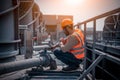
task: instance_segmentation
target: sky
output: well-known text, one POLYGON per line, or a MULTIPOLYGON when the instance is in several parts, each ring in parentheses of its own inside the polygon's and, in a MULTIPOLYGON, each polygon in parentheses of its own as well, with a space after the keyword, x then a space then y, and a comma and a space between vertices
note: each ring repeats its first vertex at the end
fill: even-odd
POLYGON ((75 23, 86 20, 87 19, 103 13, 120 7, 120 0, 35 0, 39 6, 41 11, 42 11, 43 14, 54 14, 58 15, 56 14, 69 15, 73 15, 74 19, 74 21, 75 23))
POLYGON ((81 22, 93 17, 109 11, 113 10, 117 8, 120 8, 120 0, 35 0, 38 5, 39 5, 40 9, 43 14, 59 15, 73 15, 73 19, 75 24, 79 22, 81 22))

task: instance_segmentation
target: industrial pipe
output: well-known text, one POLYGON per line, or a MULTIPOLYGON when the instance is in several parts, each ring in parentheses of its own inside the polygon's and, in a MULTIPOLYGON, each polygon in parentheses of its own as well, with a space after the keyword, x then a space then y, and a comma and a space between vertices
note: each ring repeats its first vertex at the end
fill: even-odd
POLYGON ((20 39, 22 39, 22 42, 19 44, 21 44, 20 49, 21 49, 21 53, 24 53, 25 54, 25 58, 28 59, 28 58, 32 58, 33 52, 33 39, 32 41, 33 35, 33 24, 35 21, 33 19, 32 9, 35 3, 34 0, 30 0, 26 2, 23 2, 23 0, 20 0, 19 13, 20 13, 19 16, 20 14, 19 19, 19 25, 24 25, 25 27, 26 28, 20 29, 20 35, 21 33, 20 39))
POLYGON ((51 62, 48 61, 50 61, 47 57, 46 59, 46 55, 45 57, 43 56, 39 58, 36 58, 28 59, 19 61, 4 63, 0 64, 0 75, 7 73, 10 73, 11 72, 20 70, 29 68, 41 65, 47 65, 51 62))
POLYGON ((18 8, 19 4, 18 0, 1 0, 0 5, 0 63, 8 62, 16 60, 15 59, 15 57, 18 53, 19 54, 18 44, 20 41, 18 37, 18 8))

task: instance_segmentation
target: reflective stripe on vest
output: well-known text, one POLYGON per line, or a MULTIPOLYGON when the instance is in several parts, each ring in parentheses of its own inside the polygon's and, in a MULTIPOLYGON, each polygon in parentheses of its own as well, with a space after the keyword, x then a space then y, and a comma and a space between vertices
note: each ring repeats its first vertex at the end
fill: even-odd
POLYGON ((77 38, 80 43, 72 48, 70 51, 73 55, 75 55, 76 58, 81 59, 79 58, 84 58, 84 43, 81 38, 79 34, 77 33, 79 32, 75 32, 75 37, 77 37, 77 38), (80 47, 80 45, 81 45, 81 46, 80 47))
POLYGON ((79 50, 84 48, 84 44, 83 46, 76 48, 70 49, 73 50, 79 50))
POLYGON ((82 43, 82 48, 84 45, 84 44, 79 34, 77 33, 76 33, 79 38, 81 43, 82 43))
POLYGON ((84 53, 84 50, 82 50, 82 51, 74 53, 73 54, 75 55, 84 53))

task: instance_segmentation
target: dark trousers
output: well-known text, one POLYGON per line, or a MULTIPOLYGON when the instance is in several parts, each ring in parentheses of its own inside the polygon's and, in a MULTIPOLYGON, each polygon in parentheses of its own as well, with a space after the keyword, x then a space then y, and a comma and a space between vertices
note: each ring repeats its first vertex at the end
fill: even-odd
POLYGON ((83 61, 80 59, 75 58, 75 57, 72 53, 68 52, 65 52, 65 54, 62 50, 56 49, 54 50, 54 54, 57 58, 58 59, 64 63, 69 66, 79 66, 79 64, 83 61))

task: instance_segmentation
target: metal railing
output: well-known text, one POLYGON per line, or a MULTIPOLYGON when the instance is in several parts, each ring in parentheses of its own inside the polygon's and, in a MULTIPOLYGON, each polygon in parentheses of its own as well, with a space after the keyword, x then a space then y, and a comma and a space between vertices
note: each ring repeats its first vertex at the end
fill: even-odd
MULTIPOLYGON (((86 77, 88 73, 92 74, 92 80, 95 80, 96 79, 96 67, 98 67, 99 66, 100 68, 102 68, 101 70, 104 72, 106 71, 106 74, 109 75, 112 79, 118 80, 119 78, 118 76, 115 76, 115 74, 113 74, 99 66, 99 64, 102 60, 107 59, 115 63, 117 65, 119 66, 117 68, 119 68, 120 65, 119 63, 120 63, 120 59, 118 58, 119 57, 120 48, 114 48, 110 46, 110 47, 109 47, 103 44, 102 42, 100 46, 99 44, 96 43, 98 42, 96 33, 98 32, 96 31, 96 24, 97 24, 96 21, 97 19, 103 18, 120 12, 120 8, 110 11, 106 13, 102 14, 82 22, 78 23, 77 25, 74 26, 78 26, 78 27, 82 25, 84 25, 84 35, 85 35, 85 59, 84 59, 84 72, 80 75, 80 77, 78 78, 78 80, 83 80, 84 77, 86 77), (93 21, 93 33, 92 36, 93 36, 92 43, 89 43, 86 37, 87 36, 87 30, 86 29, 87 29, 87 25, 86 25, 89 22, 93 21), (114 53, 115 52, 116 53, 118 54, 116 58, 114 55, 109 54, 113 52, 114 53), (110 51, 107 52, 105 50, 106 50, 106 48, 109 49, 110 51), (100 50, 98 49, 99 47, 102 48, 103 50, 100 50), (88 65, 88 61, 90 65, 88 65), (88 43, 90 44, 88 45, 88 43), (111 51, 110 49, 112 49, 111 51), (112 50, 114 50, 114 52, 112 50), (88 58, 91 57, 91 58, 88 58), (98 47, 96 48, 96 47, 98 47), (111 48, 109 49, 109 48, 111 48), (88 56, 90 56, 88 57, 88 56), (92 61, 90 62, 90 61, 92 61), (90 46, 89 46, 90 45, 90 46), (104 46, 103 45, 104 45, 104 46)), ((113 39, 111 40, 109 40, 109 42, 115 42, 115 40, 116 38, 113 39)), ((111 37, 110 35, 108 38, 113 38, 114 36, 111 37)), ((108 32, 112 34, 112 33, 115 33, 115 32, 108 32)), ((104 32, 102 34, 107 32, 104 32)), ((120 31, 116 32, 117 33, 120 31)), ((101 41, 103 40, 101 39, 101 41)), ((102 75, 101 78, 102 78, 102 75)), ((106 76, 104 75, 104 76, 106 76)), ((91 42, 91 41, 90 41, 91 42)))

